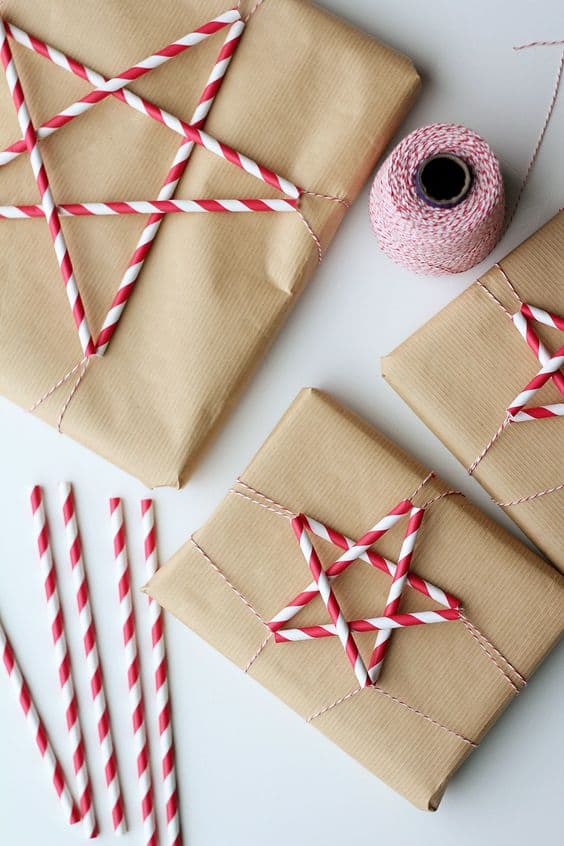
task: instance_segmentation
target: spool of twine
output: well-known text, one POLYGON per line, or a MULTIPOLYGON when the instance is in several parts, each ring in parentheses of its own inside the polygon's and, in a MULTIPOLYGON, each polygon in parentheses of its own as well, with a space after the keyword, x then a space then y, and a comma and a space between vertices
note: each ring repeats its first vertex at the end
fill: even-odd
POLYGON ((398 264, 417 273, 436 276, 461 272, 470 269, 484 259, 499 241, 503 233, 505 209, 505 194, 498 160, 489 146, 477 133, 461 125, 449 124, 434 124, 416 130, 405 138, 392 152, 377 173, 370 196, 370 219, 383 252, 398 264))

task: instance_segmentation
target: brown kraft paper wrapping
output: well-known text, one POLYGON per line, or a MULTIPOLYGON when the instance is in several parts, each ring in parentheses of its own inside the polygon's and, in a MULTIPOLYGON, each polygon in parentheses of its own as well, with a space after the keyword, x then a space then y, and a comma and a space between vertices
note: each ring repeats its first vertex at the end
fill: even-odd
MULTIPOLYGON (((382 375, 467 469, 475 461, 503 421, 508 407, 540 369, 540 364, 505 313, 478 284, 474 284, 382 361, 382 375)), ((519 423, 505 431, 476 468, 474 475, 496 502, 508 503, 564 484, 564 417, 519 423)), ((564 211, 559 213, 499 263, 523 302, 564 317, 564 211)), ((506 512, 559 569, 564 572, 564 489, 504 508, 506 512)), ((480 280, 503 304, 510 313, 518 311, 519 303, 495 265, 480 280)), ((552 354, 564 343, 562 332, 533 323, 534 329, 552 354)), ((562 402, 562 396, 550 381, 529 404, 535 406, 562 402)))
MULTIPOLYGON (((493 660, 461 621, 394 630, 379 682, 380 692, 368 687, 360 691, 338 638, 279 644, 264 640, 269 631, 257 616, 268 621, 312 580, 288 520, 274 507, 238 482, 203 528, 190 540, 152 580, 147 591, 164 607, 373 772, 423 810, 437 808, 448 780, 516 693, 507 676, 521 683, 499 655, 493 660)), ((242 482, 296 513, 302 511, 356 540, 396 504, 413 493, 428 472, 380 434, 322 392, 304 389, 242 476, 242 482)), ((555 570, 457 494, 429 505, 416 542, 412 570, 460 598, 467 617, 526 679, 561 634, 564 609, 564 580, 555 570)), ((390 577, 358 561, 333 583, 336 596, 348 620, 381 615, 390 585, 390 577)), ((405 529, 403 520, 374 546, 377 551, 396 561, 405 529)), ((330 621, 318 596, 289 625, 311 625, 330 621)), ((406 587, 400 610, 416 611, 438 609, 437 603, 406 587)), ((431 480, 413 497, 418 506, 449 488, 439 480, 431 480)), ((366 663, 376 637, 373 632, 354 636, 366 663)), ((315 537, 314 542, 326 565, 341 551, 315 537)))
MULTIPOLYGON (((318 264, 317 247, 298 214, 198 215, 170 215, 164 223, 105 359, 92 362, 63 419, 63 431, 152 486, 182 484, 318 264)), ((250 20, 205 127, 208 132, 308 190, 353 200, 405 115, 420 83, 410 60, 322 10, 300 0, 265 0, 250 20)), ((27 410, 81 359, 81 350, 45 221, 0 221, 0 392, 27 410)), ((41 146, 56 202, 155 199, 179 145, 180 136, 111 97, 43 142, 41 146)), ((158 4, 126 0, 4 0, 2 14, 8 20, 106 75, 116 74, 230 7, 229 0, 164 0, 158 4)), ((93 335, 97 334, 147 218, 133 217, 63 219, 63 226, 93 335)), ((226 29, 130 86, 135 92, 189 121, 224 39, 226 29)), ((88 84, 11 41, 34 123, 41 123, 92 89, 88 84)), ((195 149, 177 192, 177 198, 280 197, 280 193, 202 148, 195 149)), ((38 196, 27 155, 0 169, 0 204, 37 203, 38 196)), ((342 203, 305 195, 300 207, 326 250, 347 210, 342 203)), ((2 148, 21 136, 6 82, 0 81, 0 144, 2 148)), ((55 426, 72 384, 70 380, 35 412, 55 426)), ((243 14, 255 4, 243 3, 243 14)))

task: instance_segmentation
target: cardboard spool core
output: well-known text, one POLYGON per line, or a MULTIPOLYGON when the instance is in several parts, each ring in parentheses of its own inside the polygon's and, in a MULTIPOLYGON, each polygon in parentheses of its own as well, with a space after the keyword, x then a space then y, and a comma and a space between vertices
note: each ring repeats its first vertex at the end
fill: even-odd
POLYGON ((467 163, 459 157, 448 153, 440 153, 427 158, 418 167, 415 178, 417 193, 423 201, 432 206, 442 208, 449 208, 459 204, 464 200, 470 190, 472 179, 471 171, 467 163))

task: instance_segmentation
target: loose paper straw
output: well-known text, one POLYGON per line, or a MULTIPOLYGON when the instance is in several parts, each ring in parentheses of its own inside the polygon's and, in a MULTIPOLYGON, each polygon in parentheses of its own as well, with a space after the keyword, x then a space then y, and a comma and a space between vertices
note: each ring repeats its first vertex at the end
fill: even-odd
MULTIPOLYGON (((512 317, 513 322, 518 331, 542 365, 547 364, 550 360, 552 356, 543 343, 532 326, 529 321, 533 319, 555 328, 560 328, 555 321, 560 319, 542 310, 534 309, 537 314, 541 313, 545 319, 540 320, 539 316, 535 316, 531 307, 527 305, 523 305, 520 311, 515 313, 512 317)), ((552 377, 556 386, 561 393, 564 393, 564 375, 559 370, 552 377)))
MULTIPOLYGON (((167 214, 190 213, 238 213, 295 212, 297 208, 297 201, 288 199, 235 198, 237 199, 217 199, 125 201, 62 204, 56 207, 60 217, 109 216, 123 215, 153 214, 161 218, 167 214)), ((20 220, 41 218, 45 216, 43 208, 37 205, 14 205, 0 206, 0 219, 15 219, 20 220)))
MULTIPOLYGON (((424 595, 432 599, 446 608, 456 609, 460 608, 461 602, 457 597, 410 571, 407 578, 409 586, 424 595)), ((356 542, 344 535, 326 526, 308 515, 305 519, 311 531, 318 536, 345 550, 355 546, 356 542)), ((397 564, 382 556, 374 550, 369 549, 359 555, 359 558, 372 566, 393 577, 396 571, 397 564)))
MULTIPOLYGON (((296 199, 300 197, 302 192, 295 184, 226 145, 201 130, 197 130, 189 124, 149 101, 133 93, 128 88, 113 93, 137 111, 150 117, 180 135, 207 149, 216 155, 244 170, 267 184, 271 185, 288 196, 296 199)), ((91 69, 66 56, 38 39, 32 39, 25 33, 10 24, 10 31, 16 41, 25 45, 80 77, 93 82, 95 75, 104 84, 106 80, 91 69)), ((0 155, 0 165, 5 164, 14 157, 14 144, 0 155)))
POLYGON ((28 152, 36 183, 41 197, 41 202, 47 221, 72 312, 84 354, 88 356, 94 353, 94 345, 86 317, 82 300, 78 289, 70 256, 66 244, 41 154, 36 132, 30 117, 19 78, 16 69, 3 22, 0 17, 0 56, 5 72, 20 127, 25 139, 25 146, 28 152))
POLYGON ((110 509, 114 554, 117 568, 119 597, 127 672, 130 706, 136 756, 138 781, 140 793, 145 846, 157 846, 157 836, 149 753, 137 642, 135 619, 132 599, 129 566, 126 545, 126 536, 122 505, 120 498, 110 498, 110 509))
POLYGON ((63 701, 67 730, 70 742, 75 775, 79 796, 79 805, 86 837, 95 838, 98 834, 86 757, 67 643, 63 615, 59 595, 56 572, 50 546, 49 531, 43 503, 42 489, 38 486, 34 486, 31 492, 30 499, 39 560, 43 579, 49 620, 57 665, 59 682, 63 701))
POLYGON ((59 489, 69 557, 74 581, 77 606, 94 713, 103 760, 104 772, 110 804, 113 828, 117 835, 125 834, 127 830, 109 712, 106 700, 102 668, 98 649, 95 625, 92 610, 88 582, 83 561, 81 540, 77 520, 73 493, 71 485, 67 483, 61 483, 59 489))
MULTIPOLYGON (((516 398, 507 410, 508 416, 517 422, 517 417, 527 404, 546 383, 551 379, 553 374, 559 370, 564 366, 564 346, 561 346, 556 352, 516 398)), ((540 416, 553 416, 553 414, 558 414, 558 406, 548 406, 540 409, 527 409, 528 416, 524 417, 520 416, 518 420, 528 419, 532 419, 530 415, 538 411, 540 416), (542 414, 543 410, 554 408, 555 409, 553 413, 542 414)))
MULTIPOLYGON (((357 559, 366 553, 369 547, 381 537, 401 519, 411 508, 411 503, 406 500, 400 503, 393 509, 356 543, 346 549, 342 556, 327 568, 326 575, 329 579, 334 578, 343 572, 357 559)), ((291 619, 319 593, 318 588, 315 581, 299 594, 267 624, 272 632, 276 632, 287 622, 291 619)), ((307 519, 304 515, 299 515, 305 530, 307 519)))
POLYGON ((300 515, 292 519, 292 526, 301 549, 310 568, 322 600, 336 629, 337 635, 342 644, 348 659, 356 675, 360 687, 366 687, 370 682, 365 666, 337 600, 331 588, 329 579, 310 540, 302 517, 300 515))
MULTIPOLYGON (((441 623, 460 619, 460 611, 453 609, 446 610, 403 613, 392 615, 348 621, 349 630, 357 632, 366 632, 428 624, 441 623)), ((315 639, 320 638, 333 637, 337 635, 335 624, 323 624, 289 629, 281 629, 274 634, 275 643, 281 643, 315 639)))
POLYGON ((65 815, 65 819, 72 825, 81 819, 73 800, 62 768, 56 756, 25 680, 10 642, 0 620, 0 652, 5 669, 10 680, 15 696, 19 703, 26 720, 28 728, 33 738, 65 815))
MULTIPOLYGON (((398 613, 400 601, 407 577, 413 554, 414 547, 420 526, 425 512, 422 508, 414 507, 411 511, 405 536, 401 549, 396 572, 393 577, 383 615, 392 615, 398 613)), ((368 669, 370 680, 374 685, 380 674, 391 635, 391 629, 382 629, 378 633, 368 669)))
MULTIPOLYGON (((141 235, 103 323, 96 345, 98 355, 104 355, 138 279, 147 257, 155 241, 163 219, 163 214, 152 214, 141 235)), ((192 124, 198 129, 202 129, 231 61, 244 29, 244 23, 239 19, 230 28, 192 117, 192 124)), ((195 145, 192 141, 183 139, 161 188, 158 199, 165 202, 171 200, 185 171, 195 145)), ((244 202, 239 204, 227 201, 218 207, 222 210, 231 209, 240 211, 249 210, 244 202)), ((203 206, 198 211, 205 210, 203 206)), ((213 210, 218 210, 217 204, 213 210)))
MULTIPOLYGON (((162 765, 162 776, 165 801, 168 846, 180 846, 182 839, 180 831, 180 818, 178 802, 175 758, 166 650, 162 613, 159 605, 149 597, 149 611, 152 639, 155 688, 158 716, 158 725, 162 765)), ((154 504, 151 499, 142 499, 141 506, 146 572, 149 579, 155 575, 158 569, 158 560, 156 540, 154 504)))

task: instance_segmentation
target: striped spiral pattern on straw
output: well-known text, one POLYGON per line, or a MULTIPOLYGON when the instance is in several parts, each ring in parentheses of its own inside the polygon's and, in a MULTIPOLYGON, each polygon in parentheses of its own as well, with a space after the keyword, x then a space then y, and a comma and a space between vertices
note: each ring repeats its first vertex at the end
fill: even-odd
MULTIPOLYGON (((457 620, 460 618, 460 612, 454 609, 448 609, 440 611, 430 611, 403 613, 385 616, 348 621, 348 626, 351 631, 360 633, 390 629, 408 627, 425 624, 433 624, 457 620)), ((321 625, 307 626, 290 629, 283 629, 275 633, 274 637, 275 643, 282 643, 330 637, 336 636, 337 632, 334 624, 322 624, 321 625)))
POLYGON ((34 486, 31 492, 30 498, 37 549, 44 586, 49 621, 57 666, 58 677, 63 703, 67 730, 71 746, 72 758, 79 798, 79 806, 86 837, 95 838, 98 833, 86 756, 79 716, 78 704, 74 686, 57 581, 57 577, 50 545, 49 532, 43 501, 42 491, 39 486, 34 486))
POLYGON ((105 692, 102 668, 98 649, 96 631, 91 604, 89 588, 83 560, 81 538, 79 533, 72 487, 67 483, 61 483, 59 487, 60 498, 68 551, 75 589, 77 608, 94 715, 96 723, 99 743, 103 759, 104 773, 109 800, 114 832, 119 835, 125 834, 127 830, 122 796, 109 712, 105 692))
MULTIPOLYGON (((421 508, 415 507, 411 511, 404 540, 401 549, 396 571, 392 579, 386 604, 383 612, 385 616, 398 614, 401 598, 406 582, 416 540, 425 511, 421 508)), ((368 671, 370 679, 373 684, 377 681, 381 671, 391 635, 391 628, 379 630, 369 664, 368 671)))
POLYGON ((369 209, 372 226, 384 253, 396 263, 414 272, 429 275, 441 275, 465 271, 482 261, 499 241, 503 231, 505 208, 504 186, 498 161, 491 149, 479 135, 466 127, 454 124, 434 124, 415 130, 397 146, 379 169, 371 191, 369 209), (465 200, 452 208, 437 208, 427 204, 417 193, 415 175, 419 165, 427 158, 442 153, 454 155, 466 161, 472 173, 472 185, 465 200))
MULTIPOLYGON (((153 214, 161 217, 168 214, 189 213, 238 213, 295 212, 297 208, 297 201, 281 199, 239 198, 233 199, 156 200, 140 201, 129 201, 68 203, 56 206, 60 217, 107 216, 146 214, 153 214)), ((0 206, 0 219, 13 219, 20 220, 41 218, 45 216, 42 206, 37 205, 18 205, 0 206)))
MULTIPOLYGON (((518 331, 542 365, 546 365, 552 358, 551 354, 547 349, 530 323, 531 320, 536 320, 550 326, 556 328, 560 328, 557 323, 560 319, 540 309, 536 309, 524 303, 520 310, 512 316, 512 321, 518 331), (544 319, 540 320, 541 313, 544 319)), ((559 369, 552 377, 554 383, 560 392, 564 394, 564 375, 559 369)), ((564 321, 562 321, 562 329, 564 329, 564 321)))
POLYGON ((13 691, 25 718, 27 726, 34 741, 64 813, 66 819, 71 825, 76 823, 81 819, 73 800, 62 768, 56 756, 43 723, 39 715, 9 639, 0 620, 0 652, 1 660, 12 686, 13 691))
POLYGON ((76 281, 72 264, 51 190, 47 174, 39 147, 38 137, 30 117, 9 44, 5 26, 0 17, 0 56, 5 72, 21 131, 24 137, 25 147, 28 151, 34 176, 41 198, 41 202, 54 246, 56 255, 83 351, 86 357, 94 353, 94 345, 86 317, 82 300, 76 281))
POLYGON ((522 422, 528 420, 562 415, 564 406, 557 405, 551 406, 542 406, 535 408, 526 408, 527 404, 548 381, 552 378, 553 374, 560 370, 564 365, 564 346, 562 346, 556 352, 527 385, 523 391, 517 396, 507 410, 509 417, 515 422, 522 422))
POLYGON ((126 546, 126 535, 122 504, 120 498, 110 498, 110 509, 114 556, 117 570, 119 599, 126 664, 130 708, 136 757, 138 783, 140 794, 145 846, 157 846, 158 839, 157 835, 149 752, 137 641, 136 626, 132 598, 129 565, 126 546))
MULTIPOLYGON (((97 355, 104 355, 138 279, 146 259, 157 237, 163 218, 162 213, 153 213, 144 228, 103 323, 96 345, 97 355)), ((227 71, 244 29, 244 23, 237 19, 230 28, 192 117, 192 123, 197 131, 203 127, 227 71)), ((193 141, 184 139, 181 143, 158 196, 158 201, 169 201, 173 198, 179 183, 184 174, 195 145, 193 141)), ((238 205, 237 210, 247 209, 244 203, 238 205)), ((220 205, 224 210, 230 201, 226 201, 225 205, 220 205)), ((199 210, 205 210, 201 204, 199 210)))
POLYGON ((337 636, 342 644, 348 659, 352 666, 360 687, 365 687, 370 683, 367 671, 345 618, 341 610, 338 602, 331 588, 329 579, 310 540, 304 523, 300 515, 292 519, 292 526, 300 547, 309 566, 323 602, 335 627, 337 636))
MULTIPOLYGON (((161 772, 164 790, 167 842, 168 846, 180 846, 182 841, 178 800, 175 758, 166 649, 162 612, 159 604, 148 597, 150 619, 158 727, 161 753, 161 772)), ((144 551, 147 579, 153 578, 158 569, 158 557, 157 553, 154 503, 149 499, 142 499, 141 506, 144 551)))

